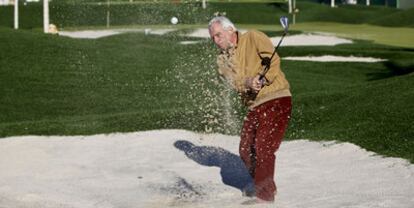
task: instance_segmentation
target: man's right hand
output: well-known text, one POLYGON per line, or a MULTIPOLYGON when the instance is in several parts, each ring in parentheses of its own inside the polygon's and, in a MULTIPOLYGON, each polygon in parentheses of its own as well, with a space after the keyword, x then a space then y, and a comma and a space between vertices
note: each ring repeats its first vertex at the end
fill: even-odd
POLYGON ((260 77, 258 74, 256 77, 252 78, 247 78, 246 82, 246 86, 252 91, 255 93, 257 93, 261 90, 263 86, 261 80, 260 82, 260 77))

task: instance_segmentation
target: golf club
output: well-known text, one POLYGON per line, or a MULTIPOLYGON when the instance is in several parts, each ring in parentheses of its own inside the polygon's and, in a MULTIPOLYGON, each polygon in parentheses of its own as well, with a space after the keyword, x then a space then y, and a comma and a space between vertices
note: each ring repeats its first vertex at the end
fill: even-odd
POLYGON ((288 32, 289 22, 288 17, 282 16, 280 19, 280 23, 282 26, 284 30, 282 36, 274 50, 270 58, 268 57, 263 57, 262 58, 259 53, 259 57, 260 56, 262 60, 261 64, 265 67, 260 75, 259 79, 261 83, 264 83, 264 77, 270 68, 271 61, 281 44, 281 43, 288 32))

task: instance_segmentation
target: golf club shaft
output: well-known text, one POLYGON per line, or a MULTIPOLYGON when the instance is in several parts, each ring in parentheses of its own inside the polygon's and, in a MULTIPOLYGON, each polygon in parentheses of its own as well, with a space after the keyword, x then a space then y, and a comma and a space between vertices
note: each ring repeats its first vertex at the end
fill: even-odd
POLYGON ((281 44, 281 41, 282 43, 284 36, 285 38, 286 33, 284 32, 282 35, 282 36, 277 45, 274 49, 274 50, 270 58, 270 62, 268 66, 267 64, 264 69, 263 70, 263 71, 260 76, 259 79, 263 84, 264 80, 264 77, 270 68, 271 61, 274 56, 276 53, 281 44))
POLYGON ((281 38, 278 43, 278 44, 275 48, 274 53, 273 51, 272 58, 276 52, 281 44, 283 40, 286 35, 286 33, 283 33, 281 38))

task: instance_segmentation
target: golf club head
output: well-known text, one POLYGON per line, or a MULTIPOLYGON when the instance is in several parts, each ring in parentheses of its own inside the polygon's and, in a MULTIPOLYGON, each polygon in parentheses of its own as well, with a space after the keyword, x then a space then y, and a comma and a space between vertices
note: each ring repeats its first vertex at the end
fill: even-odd
POLYGON ((289 20, 288 17, 284 16, 283 15, 280 19, 280 22, 282 26, 284 29, 284 33, 287 33, 288 31, 289 24, 289 20))

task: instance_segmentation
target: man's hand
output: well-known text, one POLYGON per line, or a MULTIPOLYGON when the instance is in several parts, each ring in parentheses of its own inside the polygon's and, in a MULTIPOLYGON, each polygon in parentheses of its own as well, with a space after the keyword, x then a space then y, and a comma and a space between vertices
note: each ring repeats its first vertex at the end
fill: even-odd
POLYGON ((246 86, 250 89, 255 93, 257 93, 261 90, 262 86, 263 86, 261 81, 259 80, 260 76, 258 74, 256 77, 252 78, 248 78, 246 81, 246 86))

